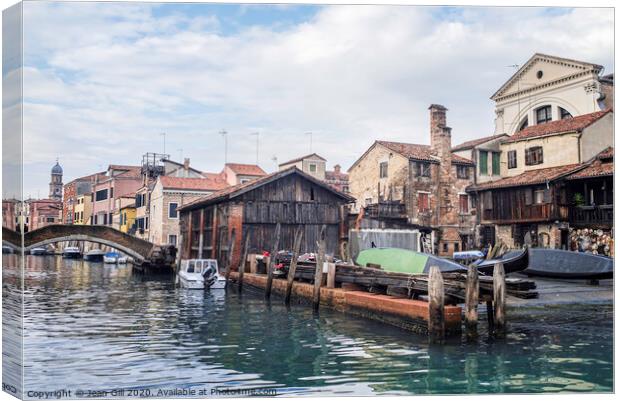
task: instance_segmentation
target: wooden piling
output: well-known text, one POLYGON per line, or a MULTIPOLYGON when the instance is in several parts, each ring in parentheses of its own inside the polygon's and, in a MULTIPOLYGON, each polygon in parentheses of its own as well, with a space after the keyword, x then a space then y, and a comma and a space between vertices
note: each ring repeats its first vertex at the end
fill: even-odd
POLYGON ((325 259, 325 247, 326 225, 322 225, 321 230, 319 236, 319 240, 317 245, 318 249, 316 257, 316 265, 314 277, 313 302, 313 308, 316 312, 319 308, 320 300, 320 288, 322 283, 323 275, 323 266, 325 259))
POLYGON ((336 264, 334 263, 327 263, 327 278, 326 287, 329 288, 335 288, 336 272, 336 264))
POLYGON ((228 247, 228 262, 225 276, 226 282, 227 283, 228 283, 232 266, 233 257, 235 245, 236 235, 236 231, 233 227, 228 247))
POLYGON ((494 321, 495 335, 498 337, 502 337, 506 335, 505 313, 505 309, 506 301, 505 303, 506 292, 505 273, 503 263, 496 263, 494 267, 493 278, 494 317, 494 321))
POLYGON ((488 328, 489 335, 493 336, 495 331, 494 328, 494 322, 493 301, 489 299, 486 302, 486 309, 488 328))
POLYGON ((242 288, 245 268, 248 256, 248 255, 250 235, 249 229, 244 240, 243 252, 238 269, 238 286, 241 291, 242 288))
POLYGON ((428 293, 429 303, 429 318, 428 325, 429 341, 432 343, 443 343, 445 335, 444 299, 444 287, 442 274, 438 266, 431 266, 429 277, 428 293))
POLYGON ((465 304, 466 308, 465 315, 465 320, 466 336, 468 340, 473 340, 477 338, 478 311, 479 295, 479 286, 478 271, 476 266, 472 264, 469 266, 467 275, 466 284, 465 304))
POLYGON ((296 230, 295 233, 292 258, 287 278, 287 285, 285 295, 285 304, 289 306, 290 302, 291 294, 293 283, 295 276, 298 259, 301 248, 301 243, 303 236, 304 230, 302 225, 299 225, 296 230))
POLYGON ((265 298, 269 299, 271 294, 272 285, 273 277, 273 271, 280 241, 281 225, 280 223, 277 223, 275 237, 273 246, 270 254, 269 261, 267 268, 267 281, 265 289, 265 298))

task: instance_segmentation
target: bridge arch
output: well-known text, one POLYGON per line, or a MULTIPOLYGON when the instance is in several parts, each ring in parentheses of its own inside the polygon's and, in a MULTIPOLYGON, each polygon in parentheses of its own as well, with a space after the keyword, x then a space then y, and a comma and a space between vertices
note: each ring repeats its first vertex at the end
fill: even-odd
POLYGON ((50 244, 67 241, 87 241, 104 245, 117 249, 131 256, 139 263, 145 262, 150 260, 155 250, 161 248, 149 242, 121 232, 113 228, 105 226, 81 225, 50 225, 28 232, 23 235, 23 246, 22 243, 22 236, 18 233, 3 226, 3 242, 12 245, 18 249, 22 248, 26 251, 38 246, 44 246, 50 244))

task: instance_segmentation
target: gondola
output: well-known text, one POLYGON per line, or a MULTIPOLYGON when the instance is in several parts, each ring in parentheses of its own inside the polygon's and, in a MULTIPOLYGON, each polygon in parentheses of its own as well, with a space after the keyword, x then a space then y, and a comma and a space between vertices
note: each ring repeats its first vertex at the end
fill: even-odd
POLYGON ((432 265, 437 265, 442 272, 467 272, 467 268, 455 262, 432 255, 399 248, 370 248, 360 252, 356 260, 356 264, 365 267, 369 267, 378 266, 385 271, 415 274, 428 274, 432 265))
POLYGON ((528 249, 529 248, 525 247, 522 249, 508 252, 498 259, 484 260, 474 263, 477 267, 478 271, 486 275, 492 275, 495 264, 501 262, 504 268, 505 274, 523 271, 527 269, 530 261, 528 249))
POLYGON ((532 276, 539 276, 556 278, 575 279, 587 279, 592 280, 613 278, 613 259, 609 257, 587 253, 554 249, 536 248, 530 249, 530 266, 522 273, 532 276))

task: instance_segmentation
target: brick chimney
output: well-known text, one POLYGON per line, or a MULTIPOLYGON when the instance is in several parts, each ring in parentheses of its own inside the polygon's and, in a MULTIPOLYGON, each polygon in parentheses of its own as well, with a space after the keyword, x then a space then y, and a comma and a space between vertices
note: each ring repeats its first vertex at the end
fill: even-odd
POLYGON ((439 144, 441 141, 441 137, 444 133, 444 128, 446 128, 446 114, 447 108, 441 105, 435 104, 431 104, 429 108, 430 112, 430 128, 431 142, 430 140, 431 149, 438 151, 439 144))
POLYGON ((334 172, 338 174, 341 172, 341 166, 338 164, 334 166, 334 172))
POLYGON ((184 161, 183 166, 184 170, 189 170, 190 160, 189 158, 185 158, 184 161))

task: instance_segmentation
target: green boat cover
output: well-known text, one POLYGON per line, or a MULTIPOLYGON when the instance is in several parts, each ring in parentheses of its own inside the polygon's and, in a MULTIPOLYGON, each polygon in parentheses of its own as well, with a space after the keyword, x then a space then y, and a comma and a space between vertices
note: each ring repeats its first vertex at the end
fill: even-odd
POLYGON ((436 256, 399 248, 370 248, 360 252, 356 260, 357 265, 365 267, 369 264, 380 265, 382 269, 389 272, 393 272, 415 274, 424 274, 429 272, 432 265, 438 266, 442 272, 467 272, 466 268, 459 264, 436 256))

